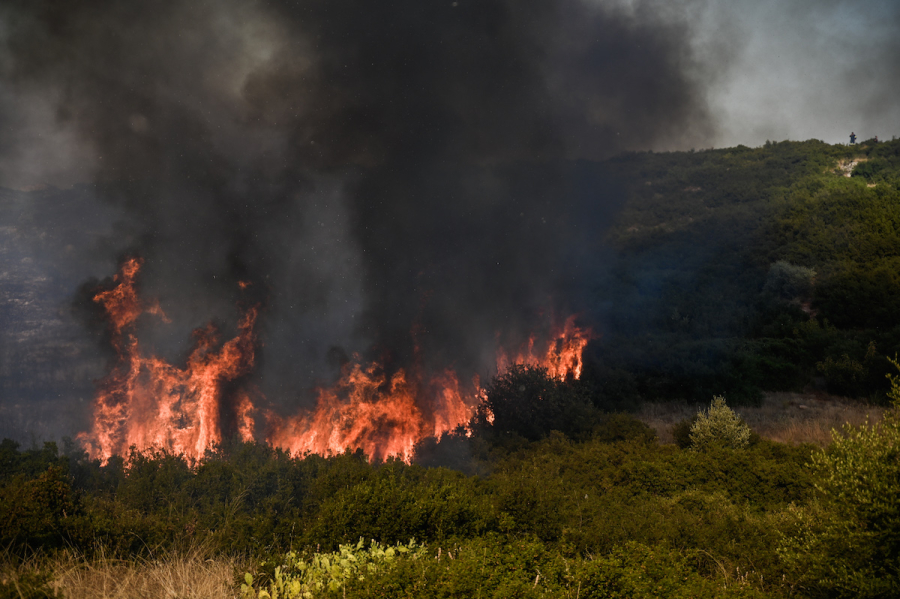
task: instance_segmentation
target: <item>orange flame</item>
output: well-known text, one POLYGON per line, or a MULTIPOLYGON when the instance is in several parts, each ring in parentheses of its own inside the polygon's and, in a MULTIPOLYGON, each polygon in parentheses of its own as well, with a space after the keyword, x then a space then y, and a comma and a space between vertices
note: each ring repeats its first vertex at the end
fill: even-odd
POLYGON ((524 364, 534 366, 541 366, 547 369, 550 376, 560 379, 565 379, 571 376, 576 379, 580 378, 583 366, 582 359, 583 350, 593 337, 591 329, 582 329, 575 325, 576 315, 568 318, 561 330, 555 331, 545 351, 535 353, 535 339, 533 335, 529 338, 527 345, 523 348, 512 358, 501 349, 498 353, 497 362, 497 372, 505 372, 512 364, 524 364))
POLYGON ((428 393, 418 377, 411 379, 402 368, 388 378, 379 364, 372 364, 365 368, 356 361, 346 366, 341 379, 330 389, 319 389, 316 408, 310 416, 302 415, 274 422, 274 430, 269 439, 273 445, 284 447, 294 454, 315 453, 321 454, 340 453, 347 449, 361 449, 372 459, 395 457, 410 462, 417 442, 430 435, 439 436, 472 418, 471 410, 464 400, 455 373, 450 369, 430 381, 430 394, 434 399, 429 411, 421 407, 421 398, 428 393))
MULTIPOLYGON (((266 442, 297 454, 314 453, 325 455, 360 449, 374 460, 394 457, 410 462, 416 443, 429 436, 439 437, 469 423, 475 408, 485 397, 477 375, 469 384, 461 384, 454 369, 426 376, 418 366, 409 371, 400 369, 389 376, 381 364, 362 365, 358 356, 343 369, 341 378, 331 387, 318 389, 315 410, 282 418, 271 410, 258 408, 266 399, 255 389, 236 388, 229 402, 223 401, 225 384, 249 373, 254 366, 257 340, 253 330, 259 312, 256 306, 241 315, 237 336, 219 345, 219 333, 212 323, 193 332, 194 345, 184 369, 142 352, 134 331, 135 322, 144 313, 155 314, 168 321, 157 303, 143 304, 134 286, 143 261, 134 257, 126 261, 114 278, 115 286, 93 297, 106 311, 112 331, 112 343, 119 356, 111 372, 99 382, 92 431, 79 435, 91 456, 105 462, 114 454, 125 455, 132 445, 138 449, 161 448, 196 459, 223 440, 223 415, 231 415, 235 431, 243 441, 255 440, 258 428, 267 430, 266 442)), ((534 337, 512 357, 501 350, 496 361, 500 373, 515 363, 542 365, 556 378, 581 377, 582 351, 592 336, 591 331, 577 327, 571 316, 540 351, 534 337)))
POLYGON ((185 368, 179 368, 157 357, 143 355, 133 330, 133 324, 143 312, 162 313, 157 304, 146 307, 140 302, 135 289, 135 278, 142 264, 141 259, 133 258, 126 261, 114 279, 117 284, 113 289, 98 293, 93 300, 102 304, 110 320, 113 344, 119 353, 118 359, 109 375, 100 381, 94 404, 95 414, 92 430, 79 436, 86 443, 90 456, 106 462, 113 454, 124 455, 132 445, 141 450, 152 447, 166 449, 195 459, 222 440, 220 420, 222 385, 250 372, 254 364, 255 337, 253 329, 257 316, 257 308, 250 309, 240 318, 238 335, 217 348, 218 332, 212 323, 193 332, 194 344, 185 368))

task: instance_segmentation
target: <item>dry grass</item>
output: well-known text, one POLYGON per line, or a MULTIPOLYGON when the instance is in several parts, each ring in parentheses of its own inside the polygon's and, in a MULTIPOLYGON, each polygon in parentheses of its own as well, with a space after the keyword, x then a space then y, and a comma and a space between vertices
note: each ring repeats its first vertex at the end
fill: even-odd
MULTIPOLYGON (((810 443, 822 447, 828 446, 832 439, 832 429, 839 429, 846 423, 857 425, 863 423, 868 419, 873 422, 881 419, 884 409, 837 397, 819 394, 779 393, 768 393, 760 407, 738 407, 734 409, 754 432, 767 439, 790 444, 810 443)), ((662 443, 674 443, 671 431, 672 426, 679 421, 690 418, 700 410, 709 407, 701 404, 676 403, 646 403, 636 416, 655 430, 662 443)))
POLYGON ((237 599, 240 595, 239 589, 234 583, 236 573, 243 564, 233 558, 222 557, 210 558, 203 550, 191 550, 186 552, 167 554, 159 559, 121 560, 101 556, 88 559, 70 554, 32 561, 16 566, 4 565, 2 578, 6 581, 17 578, 21 580, 24 573, 37 571, 50 573, 48 585, 67 599, 237 599))

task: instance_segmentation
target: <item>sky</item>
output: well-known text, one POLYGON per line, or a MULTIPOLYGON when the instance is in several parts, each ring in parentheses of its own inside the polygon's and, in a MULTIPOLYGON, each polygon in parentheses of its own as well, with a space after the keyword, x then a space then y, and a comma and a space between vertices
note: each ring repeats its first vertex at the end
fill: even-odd
POLYGON ((601 161, 623 151, 699 149, 816 138, 832 143, 900 135, 900 6, 897 2, 652 0, 405 0, 205 0, 153 3, 100 0, 7 0, 0 4, 0 381, 5 397, 60 398, 79 380, 78 401, 89 400, 89 381, 102 375, 105 346, 89 298, 127 254, 145 258, 141 290, 161 303, 172 323, 139 331, 142 340, 172 361, 184 356, 191 330, 213 320, 234 331, 240 301, 264 303, 258 381, 264 394, 288 406, 308 401, 309 388, 328 380, 354 353, 403 367, 427 354, 423 367, 485 373, 500 343, 521 341, 544 320, 583 311, 604 254, 597 241, 622 201, 601 161))
MULTIPOLYGON (((688 0, 680 2, 621 0, 583 0, 591 5, 628 15, 636 22, 665 22, 684 29, 687 56, 681 59, 684 72, 694 78, 709 119, 703 128, 667 138, 628 145, 628 149, 684 150, 696 147, 760 146, 767 141, 818 139, 831 143, 845 143, 853 130, 861 140, 877 136, 887 139, 900 134, 900 57, 900 4, 891 0, 846 1, 768 0, 741 2, 734 0, 688 0)), ((58 117, 64 91, 55 86, 14 85, 0 80, 0 185, 23 188, 43 184, 62 186, 91 179, 101 157, 85 147, 85 140, 72 123, 58 117)), ((234 44, 228 49, 231 85, 239 87, 241 78, 266 61, 278 40, 291 34, 252 2, 243 10, 222 10, 213 28, 234 44)), ((18 27, 12 11, 0 12, 0 48, 18 27)), ((0 72, 9 71, 12 62, 9 52, 0 51, 0 72)), ((616 133, 628 137, 629 130, 616 133)))
POLYGON ((714 147, 758 146, 767 141, 819 139, 831 143, 847 143, 852 130, 860 139, 900 137, 900 3, 890 0, 855 2, 843 1, 763 0, 751 2, 708 2, 698 9, 697 39, 699 59, 711 73, 706 96, 714 115, 716 132, 710 142, 714 147))

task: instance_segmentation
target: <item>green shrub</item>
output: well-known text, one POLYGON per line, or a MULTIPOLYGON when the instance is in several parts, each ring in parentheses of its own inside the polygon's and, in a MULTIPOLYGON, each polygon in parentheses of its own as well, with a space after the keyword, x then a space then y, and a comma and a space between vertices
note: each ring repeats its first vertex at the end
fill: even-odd
POLYGON ((838 597, 896 597, 900 592, 900 468, 900 418, 894 413, 878 425, 847 426, 841 434, 836 433, 834 442, 826 451, 814 456, 811 466, 818 475, 819 503, 793 511, 795 531, 784 540, 779 552, 794 571, 799 583, 814 594, 838 597))
POLYGON ((715 445, 737 449, 746 447, 750 440, 750 429, 731 409, 727 407, 724 396, 714 396, 709 409, 705 412, 698 413, 697 418, 691 428, 690 436, 692 449, 701 451, 715 445))
POLYGON ((356 545, 340 545, 338 551, 330 553, 314 553, 308 561, 293 551, 285 555, 280 564, 262 562, 259 567, 263 570, 273 567, 271 574, 255 580, 251 573, 245 573, 241 586, 242 597, 249 599, 306 599, 323 593, 340 591, 350 580, 362 581, 376 572, 388 568, 400 557, 417 561, 425 555, 425 547, 417 545, 412 539, 408 544, 387 547, 373 541, 367 549, 361 537, 356 545))
MULTIPOLYGON (((854 427, 846 425, 841 433, 835 431, 833 444, 825 451, 813 455, 810 466, 817 476, 818 503, 792 510, 794 532, 785 537, 778 550, 780 556, 793 571, 799 585, 814 595, 841 597, 894 597, 900 594, 900 466, 900 377, 888 374, 891 389, 888 395, 894 402, 893 408, 886 413, 882 422, 854 427)), ((896 359, 890 361, 899 369, 896 359)))
MULTIPOLYGON (((686 556, 675 550, 629 542, 616 547, 610 552, 585 558, 565 554, 530 538, 505 541, 497 537, 487 537, 451 548, 426 560, 399 559, 394 568, 380 571, 363 581, 351 580, 346 587, 346 598, 415 597, 419 599, 461 597, 506 599, 510 597, 525 598, 560 597, 601 599, 718 598, 763 598, 765 594, 743 580, 725 580, 716 574, 708 577, 699 572, 702 559, 691 553, 686 556)), ((338 593, 332 592, 327 596, 340 597, 338 593)))
POLYGON ((891 385, 890 397, 895 401, 894 407, 886 413, 882 422, 854 427, 846 425, 841 433, 835 432, 833 444, 825 451, 813 455, 810 466, 817 476, 818 503, 792 510, 794 531, 783 540, 778 552, 793 570, 799 585, 814 595, 837 597, 895 597, 900 595, 900 378, 888 375, 891 385))
POLYGON ((779 299, 788 300, 799 298, 806 298, 811 295, 816 274, 815 270, 790 263, 786 261, 780 260, 770 266, 763 291, 779 299))
POLYGON ((638 440, 650 443, 656 440, 656 432, 646 424, 630 414, 621 413, 603 415, 599 424, 595 425, 593 432, 593 438, 603 442, 609 442, 633 440, 638 440))
POLYGON ((15 476, 0 489, 0 545, 12 547, 28 546, 32 548, 60 546, 69 540, 75 528, 80 522, 81 502, 58 466, 51 466, 42 474, 36 478, 29 480, 22 475, 15 476))
POLYGON ((682 449, 688 449, 691 445, 691 430, 699 415, 695 414, 694 416, 688 419, 684 419, 672 425, 671 430, 675 444, 682 449))
POLYGON ((474 420, 476 433, 498 442, 508 438, 521 438, 531 442, 548 436, 554 429, 574 438, 589 436, 594 424, 599 416, 599 412, 593 405, 583 388, 572 381, 564 381, 553 378, 544 367, 515 364, 503 374, 494 378, 486 388, 484 401, 479 406, 474 420))

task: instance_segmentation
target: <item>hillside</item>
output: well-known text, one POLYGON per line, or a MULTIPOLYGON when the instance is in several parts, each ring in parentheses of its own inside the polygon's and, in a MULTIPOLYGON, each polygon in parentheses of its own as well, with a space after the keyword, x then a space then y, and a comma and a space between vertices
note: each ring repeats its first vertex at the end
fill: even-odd
POLYGON ((812 141, 688 153, 624 155, 588 169, 623 195, 623 207, 597 244, 603 266, 592 296, 601 337, 590 345, 583 377, 553 377, 545 367, 516 364, 485 383, 482 403, 467 427, 418 443, 413 461, 379 460, 350 449, 339 455, 291 454, 283 449, 235 438, 209 448, 196 460, 162 450, 133 450, 102 463, 73 441, 28 448, 8 438, 0 443, 0 543, 7 549, 0 563, 0 597, 188 596, 193 597, 436 597, 683 598, 897 597, 899 591, 900 378, 890 360, 900 348, 900 242, 900 142, 835 147, 812 141), (885 404, 877 423, 844 428, 827 448, 767 439, 760 417, 779 408, 750 409, 764 391, 786 391, 816 388, 885 404), (687 410, 667 431, 675 443, 663 443, 651 428, 622 409, 638 407, 643 399, 687 410), (697 400, 704 410, 686 406, 682 399, 697 400))
POLYGON ((597 310, 606 326, 602 343, 593 345, 595 376, 609 402, 628 405, 639 400, 673 398, 704 400, 714 393, 726 393, 732 401, 754 402, 762 391, 794 391, 812 387, 836 394, 882 401, 887 387, 888 359, 900 348, 900 141, 831 146, 814 140, 684 153, 623 155, 607 163, 628 198, 604 241, 612 248, 612 264, 597 285, 597 310))

